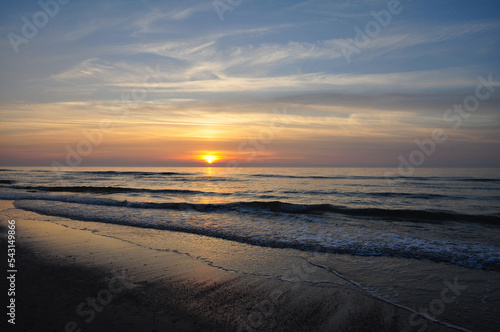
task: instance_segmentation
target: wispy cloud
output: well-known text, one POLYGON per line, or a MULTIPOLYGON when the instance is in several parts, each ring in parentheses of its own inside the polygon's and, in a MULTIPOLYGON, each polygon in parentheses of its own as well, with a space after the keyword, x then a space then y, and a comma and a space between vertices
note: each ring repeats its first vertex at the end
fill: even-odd
POLYGON ((124 19, 119 19, 109 18, 105 20, 100 20, 94 19, 90 21, 86 21, 79 24, 74 28, 70 31, 63 34, 61 39, 63 43, 68 42, 73 42, 97 32, 106 29, 108 29, 124 22, 124 19))
MULTIPOLYGON (((362 29, 373 18, 369 11, 387 8, 387 0, 355 1, 246 1, 227 14, 224 23, 220 21, 211 1, 104 1, 71 2, 25 43, 20 44, 20 52, 16 55, 8 38, 0 39, 0 84, 1 150, 4 155, 28 160, 33 156, 51 160, 64 153, 64 145, 81 139, 82 130, 95 128, 100 119, 112 119, 117 131, 109 134, 95 158, 125 160, 124 154, 135 148, 146 158, 153 158, 166 146, 172 147, 164 158, 188 158, 189 154, 211 144, 231 156, 242 140, 256 135, 268 125, 274 105, 288 105, 287 128, 263 159, 290 162, 310 160, 318 164, 330 163, 335 157, 325 157, 334 148, 338 156, 353 158, 353 151, 363 151, 358 163, 364 158, 382 164, 413 144, 414 138, 427 136, 431 129, 445 125, 442 113, 475 91, 478 75, 492 75, 495 94, 481 103, 480 109, 464 121, 460 131, 450 132, 448 142, 456 148, 460 144, 483 148, 499 144, 499 80, 500 32, 499 15, 489 1, 485 7, 464 3, 450 14, 449 4, 427 0, 404 3, 405 11, 399 15, 347 63, 340 45, 354 42, 356 25, 362 29), (145 97, 128 104, 133 91, 143 88, 144 79, 150 72, 148 68, 158 69, 158 83, 147 87, 145 97), (115 111, 128 107, 128 117, 119 117, 115 111)), ((13 2, 0 17, 0 31, 22 35, 23 16, 31 18, 24 5, 13 2)))
POLYGON ((203 2, 187 7, 189 8, 182 8, 166 11, 156 8, 153 9, 148 13, 136 19, 133 24, 136 28, 132 34, 133 36, 137 36, 141 34, 165 32, 165 28, 160 26, 162 22, 174 21, 184 21, 199 13, 214 10, 210 2, 203 2))
POLYGON ((111 64, 101 61, 96 58, 88 59, 65 71, 61 72, 57 74, 51 75, 51 79, 68 82, 76 79, 87 78, 104 78, 105 74, 107 73, 115 67, 111 64))

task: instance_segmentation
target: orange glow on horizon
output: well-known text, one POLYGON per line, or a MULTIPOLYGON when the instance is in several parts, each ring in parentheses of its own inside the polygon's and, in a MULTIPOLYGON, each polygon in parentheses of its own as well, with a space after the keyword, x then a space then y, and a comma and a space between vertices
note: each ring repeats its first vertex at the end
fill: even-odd
POLYGON ((202 155, 201 158, 202 159, 208 163, 211 164, 216 161, 220 159, 219 157, 214 155, 209 154, 207 155, 202 155))

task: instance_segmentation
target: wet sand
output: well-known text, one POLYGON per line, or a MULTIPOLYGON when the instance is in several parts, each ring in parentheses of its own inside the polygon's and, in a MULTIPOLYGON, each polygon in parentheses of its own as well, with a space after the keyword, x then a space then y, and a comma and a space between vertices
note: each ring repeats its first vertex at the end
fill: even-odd
MULTIPOLYGON (((177 251, 153 250, 146 245, 111 237, 97 228, 103 225, 85 221, 86 230, 70 228, 79 221, 40 215, 17 209, 9 201, 0 201, 0 220, 4 249, 7 220, 14 218, 16 222, 17 241, 16 248, 17 277, 16 284, 16 330, 23 331, 145 331, 370 331, 417 331, 421 326, 410 325, 411 312, 368 296, 362 292, 339 284, 338 288, 329 283, 313 284, 302 282, 300 276, 307 273, 323 273, 318 269, 298 259, 294 265, 289 265, 290 276, 277 279, 269 276, 224 269, 213 263, 219 257, 204 259, 177 251)), ((180 247, 202 248, 206 246, 205 239, 197 235, 160 231, 169 235, 161 241, 181 241, 180 247)), ((260 257, 254 257, 256 264, 271 264, 284 260, 277 251, 266 249, 260 257)), ((261 253, 259 248, 240 245, 248 251, 248 255, 233 249, 227 259, 243 261, 261 253)), ((159 231, 147 230, 135 230, 132 226, 106 225, 107 229, 116 232, 146 232, 141 236, 153 236, 159 231)), ((232 241, 218 240, 214 248, 207 248, 207 257, 216 256, 218 246, 222 256, 226 245, 232 248, 232 241)), ((455 331, 435 322, 426 321, 426 331, 455 331)), ((1 267, 6 271, 4 258, 1 267)))

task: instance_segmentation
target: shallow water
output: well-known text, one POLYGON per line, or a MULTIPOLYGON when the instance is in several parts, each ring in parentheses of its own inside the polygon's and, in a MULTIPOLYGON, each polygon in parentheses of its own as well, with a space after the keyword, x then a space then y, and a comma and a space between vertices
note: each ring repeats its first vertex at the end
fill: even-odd
POLYGON ((100 222, 195 233, 267 247, 295 248, 316 252, 325 252, 369 256, 400 257, 449 263, 475 269, 500 270, 500 170, 496 169, 420 169, 410 177, 386 177, 387 173, 398 174, 395 170, 376 168, 246 168, 231 169, 221 168, 83 168, 70 172, 55 172, 49 169, 14 168, 0 171, 0 199, 18 199, 16 206, 39 213, 100 222))
MULTIPOLYGON (((424 331, 429 322, 416 314, 418 313, 442 325, 465 331, 494 331, 500 329, 500 273, 492 270, 466 268, 455 264, 388 256, 360 256, 345 254, 324 253, 284 248, 271 248, 221 239, 216 237, 149 228, 119 225, 101 222, 82 221, 51 216, 40 215, 18 209, 5 211, 5 215, 17 220, 31 219, 40 222, 50 222, 108 238, 116 239, 148 249, 151 257, 165 251, 190 258, 224 271, 230 271, 236 275, 249 275, 289 283, 359 291, 368 296, 399 307, 415 315, 410 323, 415 329, 424 331)), ((147 269, 147 280, 160 280, 164 272, 160 265, 158 269, 153 266, 147 269)), ((19 201, 24 204, 31 201, 19 201)))

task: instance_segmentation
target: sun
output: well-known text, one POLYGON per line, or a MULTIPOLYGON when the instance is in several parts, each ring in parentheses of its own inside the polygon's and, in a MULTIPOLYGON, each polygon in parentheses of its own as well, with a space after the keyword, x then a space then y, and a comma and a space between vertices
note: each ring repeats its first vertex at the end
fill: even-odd
POLYGON ((219 160, 219 157, 218 157, 214 155, 204 155, 200 157, 208 163, 211 164, 215 161, 219 160))

